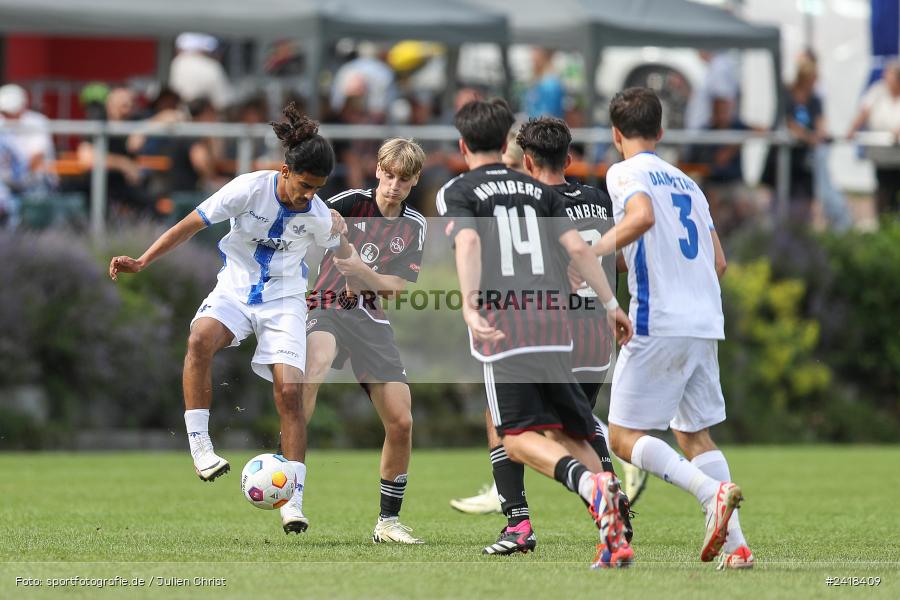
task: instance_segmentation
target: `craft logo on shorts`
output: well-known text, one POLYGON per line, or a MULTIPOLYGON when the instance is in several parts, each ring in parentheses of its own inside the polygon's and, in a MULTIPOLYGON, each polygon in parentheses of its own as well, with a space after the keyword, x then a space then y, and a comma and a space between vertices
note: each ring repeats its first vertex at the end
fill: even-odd
POLYGON ((390 243, 390 249, 392 253, 398 254, 402 252, 405 247, 405 241, 400 237, 394 237, 390 243))
POLYGON ((418 264, 414 263, 410 263, 409 268, 413 271, 417 273, 421 272, 420 271, 420 267, 418 264))
POLYGON ((295 352, 288 350, 284 349, 280 349, 276 351, 276 354, 284 354, 295 358, 299 358, 299 355, 295 352))
POLYGON ((306 327, 307 331, 311 330, 317 323, 317 319, 313 318, 308 321, 306 327))
POLYGON ((202 313, 209 309, 210 308, 212 308, 212 305, 208 304, 203 304, 198 311, 198 313, 202 313))
POLYGON ((380 252, 378 247, 374 244, 370 242, 365 243, 359 251, 360 256, 364 262, 369 263, 373 263, 378 257, 380 252))

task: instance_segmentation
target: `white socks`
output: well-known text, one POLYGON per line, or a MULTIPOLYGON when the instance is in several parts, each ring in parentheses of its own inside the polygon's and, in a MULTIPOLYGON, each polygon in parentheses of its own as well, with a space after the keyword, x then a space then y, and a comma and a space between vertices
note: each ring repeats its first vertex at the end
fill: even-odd
POLYGON ((296 476, 296 487, 290 502, 302 510, 303 494, 305 483, 305 479, 307 471, 307 467, 304 463, 296 461, 289 461, 289 463, 294 469, 296 476))
MULTIPOLYGON (((718 450, 712 450, 694 457, 691 462, 698 468, 713 479, 725 482, 731 482, 731 477, 727 461, 723 453, 718 450)), ((747 544, 739 523, 738 513, 736 509, 729 520, 728 533, 724 549, 726 553, 732 552, 742 545, 747 544)))
POLYGON ((593 473, 587 471, 581 475, 578 484, 578 494, 590 505, 593 499, 593 493, 594 483, 592 477, 593 473))
POLYGON ((631 462, 634 466, 652 473, 658 477, 694 495, 704 507, 715 494, 719 485, 719 481, 707 475, 696 466, 680 455, 665 442, 655 437, 648 435, 644 435, 637 440, 632 449, 631 462))
POLYGON ((193 409, 185 411, 184 417, 191 453, 195 456, 213 448, 210 441, 209 443, 208 425, 210 413, 210 409, 193 409))

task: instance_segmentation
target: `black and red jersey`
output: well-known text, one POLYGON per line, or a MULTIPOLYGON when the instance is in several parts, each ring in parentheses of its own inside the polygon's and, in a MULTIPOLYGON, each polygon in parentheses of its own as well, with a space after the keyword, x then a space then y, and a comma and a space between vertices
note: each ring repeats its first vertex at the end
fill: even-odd
POLYGON ((480 288, 482 313, 491 325, 504 333, 506 338, 496 343, 478 343, 473 345, 473 355, 485 363, 516 354, 532 352, 567 352, 572 350, 572 336, 567 315, 569 287, 566 275, 567 258, 559 240, 560 235, 575 227, 566 212, 564 196, 524 174, 508 169, 503 164, 491 164, 470 171, 452 180, 439 191, 436 202, 438 213, 448 219, 447 232, 452 240, 461 229, 472 228, 478 232, 481 243, 481 276, 480 288))
MULTIPOLYGON (((344 217, 348 228, 346 236, 356 249, 362 261, 377 273, 395 275, 412 282, 417 280, 421 264, 427 229, 427 224, 423 215, 410 207, 404 201, 399 217, 389 218, 382 215, 376 202, 374 189, 351 189, 335 195, 325 203, 344 217)), ((315 284, 308 297, 308 309, 341 307, 340 299, 346 287, 346 279, 333 264, 334 254, 329 250, 323 258, 315 284)), ((378 301, 360 301, 353 305, 363 310, 375 321, 388 322, 378 301)))
MULTIPOLYGON (((614 337, 607 319, 606 309, 597 301, 580 303, 580 307, 568 313, 571 321, 574 346, 572 360, 573 371, 603 371, 609 366, 614 346, 614 337)), ((551 186, 565 197, 566 212, 587 244, 593 245, 614 226, 611 200, 606 193, 596 188, 576 182, 551 186)), ((615 261, 613 257, 605 257, 600 263, 612 289, 615 289, 615 261)), ((586 285, 573 292, 584 298, 596 299, 596 293, 586 285)))

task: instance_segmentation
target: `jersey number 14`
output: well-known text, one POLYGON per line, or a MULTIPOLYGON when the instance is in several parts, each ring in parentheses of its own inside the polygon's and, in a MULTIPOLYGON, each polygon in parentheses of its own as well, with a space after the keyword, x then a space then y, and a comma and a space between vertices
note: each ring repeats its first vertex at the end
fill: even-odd
POLYGON ((535 209, 529 205, 523 205, 524 219, 520 219, 516 207, 507 208, 499 205, 494 207, 494 215, 497 220, 500 251, 501 272, 503 276, 513 276, 515 273, 513 257, 513 250, 520 255, 529 255, 531 260, 531 268, 534 275, 544 274, 544 261, 542 252, 538 221, 535 209), (522 239, 521 220, 524 220, 528 238, 522 239))

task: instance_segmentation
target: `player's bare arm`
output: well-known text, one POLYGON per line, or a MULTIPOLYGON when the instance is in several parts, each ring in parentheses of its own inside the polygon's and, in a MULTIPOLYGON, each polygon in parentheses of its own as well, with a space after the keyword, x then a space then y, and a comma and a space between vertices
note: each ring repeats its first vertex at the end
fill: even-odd
POLYGON ((486 319, 479 313, 476 300, 481 278, 481 244, 480 237, 474 229, 466 228, 457 233, 455 240, 455 254, 457 271, 460 283, 460 290, 464 301, 462 310, 464 320, 469 327, 475 340, 495 343, 505 338, 504 333, 489 325, 486 319))
POLYGON ((629 198, 625 206, 625 214, 621 221, 614 226, 592 249, 597 256, 609 255, 633 242, 639 238, 655 224, 655 218, 651 198, 642 192, 637 192, 629 198))
POLYGON ((138 273, 159 258, 188 240, 207 226, 198 212, 192 212, 160 236, 140 258, 136 259, 126 256, 118 256, 111 259, 109 270, 109 274, 112 280, 117 280, 118 273, 138 273))
POLYGON ((343 216, 335 209, 330 209, 330 212, 332 220, 332 224, 331 235, 343 235, 347 233, 347 225, 343 216))
POLYGON ((404 278, 394 275, 377 273, 363 262, 355 248, 350 243, 349 248, 349 256, 343 258, 336 256, 334 260, 334 265, 341 274, 348 278, 348 282, 354 292, 369 290, 373 291, 384 297, 389 297, 405 289, 407 282, 404 278))
POLYGON ((575 266, 584 277, 588 284, 597 294, 606 309, 610 325, 615 329, 617 339, 621 345, 627 344, 633 334, 632 325, 627 315, 622 311, 590 246, 587 245, 575 229, 571 229, 559 237, 559 242, 566 250, 575 266))
POLYGON ((727 263, 721 242, 715 230, 710 231, 712 237, 715 261, 715 268, 718 278, 721 280, 727 268, 727 263))

